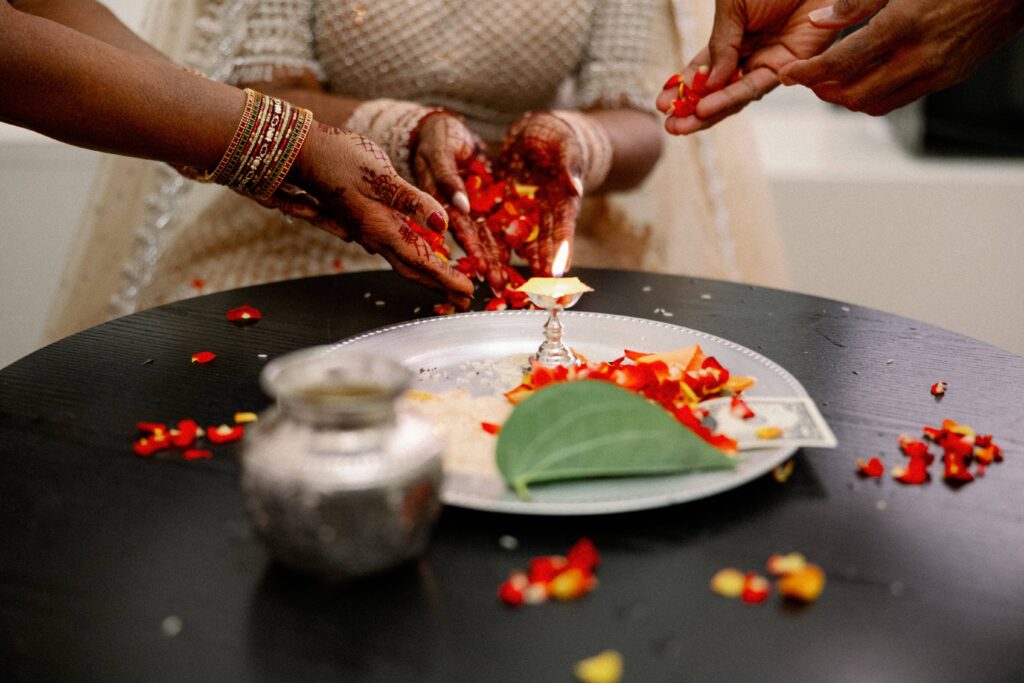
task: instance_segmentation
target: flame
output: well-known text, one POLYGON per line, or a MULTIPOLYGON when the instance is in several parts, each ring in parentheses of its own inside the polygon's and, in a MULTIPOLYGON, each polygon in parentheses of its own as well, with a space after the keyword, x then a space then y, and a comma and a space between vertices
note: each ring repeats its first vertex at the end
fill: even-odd
POLYGON ((561 242, 556 253, 552 266, 552 276, 556 278, 562 277, 567 269, 569 258, 569 242, 566 240, 561 242))

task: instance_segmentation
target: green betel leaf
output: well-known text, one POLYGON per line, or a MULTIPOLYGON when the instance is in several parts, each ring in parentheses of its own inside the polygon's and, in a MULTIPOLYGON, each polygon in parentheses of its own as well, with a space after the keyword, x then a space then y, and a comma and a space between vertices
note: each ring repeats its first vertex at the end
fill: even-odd
POLYGON ((528 486, 540 482, 600 477, 672 474, 734 467, 736 462, 705 442, 660 407, 635 394, 608 382, 588 380, 554 384, 540 390, 517 406, 501 429, 497 445, 497 466, 506 483, 523 499, 529 498, 528 486))

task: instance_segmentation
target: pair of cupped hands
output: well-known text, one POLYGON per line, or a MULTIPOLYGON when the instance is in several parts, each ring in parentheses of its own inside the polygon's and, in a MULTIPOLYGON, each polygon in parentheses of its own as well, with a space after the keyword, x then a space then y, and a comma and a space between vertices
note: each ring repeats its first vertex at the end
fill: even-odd
POLYGON ((569 125, 550 112, 529 113, 510 127, 499 149, 492 151, 455 116, 441 111, 422 119, 415 134, 410 160, 418 187, 402 179, 383 150, 364 136, 317 122, 312 128, 290 178, 266 204, 302 219, 384 257, 399 275, 444 293, 459 310, 467 310, 474 291, 474 282, 438 255, 408 224, 407 219, 441 234, 450 227, 463 250, 481 264, 488 286, 500 293, 507 284, 508 251, 483 222, 470 218, 470 201, 461 170, 489 154, 495 158, 498 175, 512 168, 543 188, 547 203, 537 239, 527 245, 524 254, 534 274, 549 275, 556 246, 562 241, 571 241, 582 196, 582 147, 569 125))

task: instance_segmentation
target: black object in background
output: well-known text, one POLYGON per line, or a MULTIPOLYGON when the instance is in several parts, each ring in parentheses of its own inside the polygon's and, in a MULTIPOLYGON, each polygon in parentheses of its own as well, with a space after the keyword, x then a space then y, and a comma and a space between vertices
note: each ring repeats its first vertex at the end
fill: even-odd
POLYGON ((889 118, 898 139, 913 152, 930 155, 995 156, 1024 156, 1024 35, 998 50, 965 81, 948 89, 930 94, 919 101, 890 114, 889 118))

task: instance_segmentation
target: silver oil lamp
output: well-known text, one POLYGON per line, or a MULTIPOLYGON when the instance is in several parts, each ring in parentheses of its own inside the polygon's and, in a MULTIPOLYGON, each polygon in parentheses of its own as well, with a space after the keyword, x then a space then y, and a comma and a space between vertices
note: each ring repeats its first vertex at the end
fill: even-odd
POLYGON ((579 361, 564 341, 564 326, 559 317, 559 313, 575 305, 583 294, 594 290, 580 281, 577 277, 567 278, 562 276, 566 270, 569 254, 569 242, 563 241, 560 245, 552 265, 552 277, 532 277, 517 290, 526 293, 532 303, 548 312, 548 317, 544 325, 544 339, 533 359, 543 366, 551 368, 556 366, 571 367, 578 365, 579 361))

